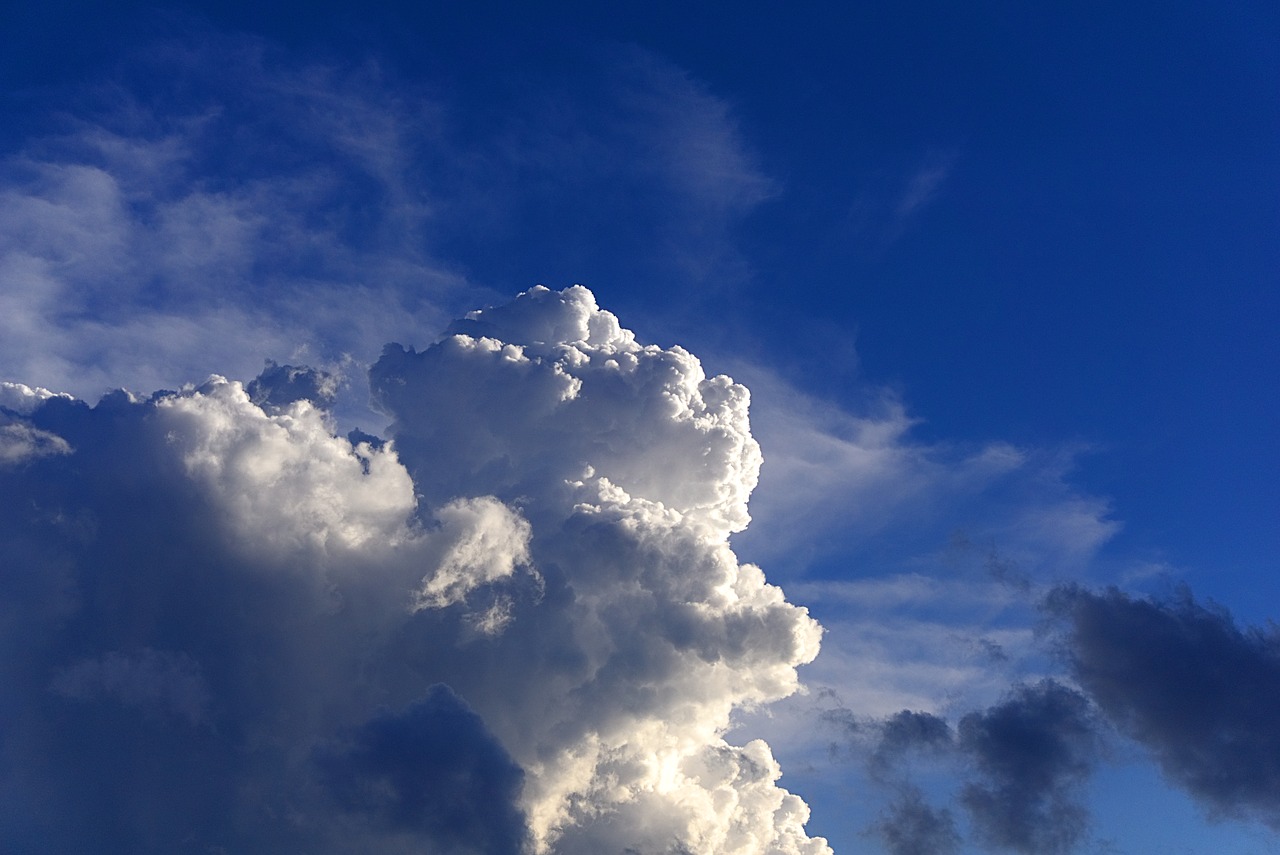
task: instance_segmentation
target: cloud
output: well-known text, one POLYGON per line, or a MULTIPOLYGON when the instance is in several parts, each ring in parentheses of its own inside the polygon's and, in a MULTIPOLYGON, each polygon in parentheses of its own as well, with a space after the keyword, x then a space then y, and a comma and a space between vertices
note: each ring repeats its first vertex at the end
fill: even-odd
POLYGON ((953 735, 945 719, 925 712, 903 710, 890 717, 881 725, 879 743, 868 761, 873 775, 881 777, 896 766, 909 751, 928 751, 935 752, 949 750, 953 744, 953 735))
POLYGON ((0 470, 0 709, 6 725, 0 756, 0 834, 18 848, 144 852, 222 849, 230 851, 653 852, 826 853, 827 844, 805 833, 808 807, 778 784, 781 771, 764 741, 731 744, 725 737, 734 710, 771 703, 798 690, 797 667, 817 655, 821 629, 753 565, 739 563, 726 538, 743 527, 760 457, 747 422, 747 391, 724 377, 707 377, 691 353, 642 344, 583 289, 534 289, 510 304, 474 313, 423 352, 390 345, 372 372, 372 386, 391 423, 388 440, 337 436, 323 398, 319 374, 272 364, 249 386, 220 377, 145 398, 117 391, 95 405, 14 386, 12 417, 67 444, 65 453, 33 457, 0 470))
POLYGON ((956 816, 961 807, 968 818, 967 834, 992 850, 1026 853, 1067 853, 1075 850, 1089 827, 1083 789, 1101 754, 1103 730, 1088 699, 1078 691, 1052 679, 1015 684, 995 705, 961 714, 954 729, 943 716, 907 708, 880 719, 861 716, 842 706, 827 710, 822 717, 839 728, 843 740, 835 747, 842 755, 863 758, 871 793, 885 793, 889 801, 867 831, 879 838, 893 855, 959 852, 963 834, 956 816), (943 806, 930 804, 930 796, 943 801, 943 806))
POLYGON ((959 558, 959 545, 989 544, 1006 564, 1021 565, 1039 580, 1081 571, 1120 529, 1107 500, 1085 494, 1072 484, 1072 472, 1085 447, 1021 447, 998 441, 969 446, 921 440, 912 434, 919 421, 892 390, 870 386, 863 389, 861 404, 847 409, 807 392, 768 369, 735 361, 732 370, 751 387, 753 428, 767 455, 751 510, 757 525, 734 540, 744 552, 795 571, 807 564, 820 564, 836 550, 849 561, 895 562, 894 570, 920 573, 925 566, 959 558), (906 542, 914 551, 894 550, 906 542))
POLYGON ((952 812, 946 808, 937 808, 929 804, 920 788, 913 783, 906 769, 910 755, 921 754, 935 759, 948 756, 954 749, 954 736, 945 719, 929 713, 903 709, 881 722, 855 724, 857 728, 876 733, 878 738, 867 759, 867 770, 876 787, 888 788, 893 794, 892 800, 869 830, 881 839, 890 855, 941 855, 958 851, 961 837, 952 812))
POLYGON ((0 466, 13 465, 39 457, 70 453, 70 447, 62 438, 48 432, 33 428, 18 421, 12 421, 0 414, 0 466))
POLYGON ((1197 603, 1186 590, 1168 600, 1138 599, 1113 588, 1098 592, 1065 585, 1053 591, 1046 601, 1048 610, 1062 625, 1064 649, 1075 677, 1114 726, 1149 749, 1170 781, 1185 789, 1214 816, 1259 820, 1273 829, 1280 829, 1280 731, 1274 711, 1280 688, 1280 642, 1274 629, 1239 628, 1225 610, 1197 603))
POLYGON ((1087 813, 1076 792, 1092 771, 1098 749, 1098 737, 1087 699, 1078 692, 1048 678, 1036 684, 1018 686, 1004 702, 983 712, 970 713, 960 720, 957 730, 959 748, 969 756, 980 778, 964 786, 960 799, 971 815, 979 837, 997 848, 1024 853, 1063 853, 1071 851, 1087 829, 1087 813))
POLYGON ((442 852, 462 852, 507 855, 524 849, 525 819, 515 806, 524 774, 485 727, 483 721, 445 685, 436 685, 398 714, 383 711, 359 727, 317 749, 317 761, 327 786, 343 809, 353 813, 373 815, 375 823, 403 832, 407 837, 426 836, 442 852))
POLYGON ((924 163, 908 180, 894 207, 894 214, 900 223, 933 201, 941 186, 949 176, 956 157, 955 152, 934 152, 927 157, 924 163))
POLYGON ((876 170, 864 176, 864 186, 851 203, 845 221, 851 236, 864 252, 880 254, 902 237, 916 218, 936 201, 953 170, 959 155, 954 149, 935 149, 916 156, 912 164, 876 170))
POLYGON ((946 855, 958 852, 961 839, 952 814, 947 808, 937 809, 927 803, 918 789, 909 787, 904 789, 873 828, 883 841, 889 855, 946 855))
POLYGON ((432 215, 416 167, 439 110, 428 99, 395 90, 373 65, 327 66, 297 61, 263 41, 188 25, 184 36, 122 59, 112 83, 60 94, 65 112, 32 123, 42 130, 0 158, 0 373, 93 397, 118 384, 141 389, 168 387, 218 371, 244 377, 270 355, 341 365, 348 354, 370 359, 385 338, 446 320, 440 308, 469 287, 461 275, 429 253, 422 235, 432 215))
POLYGON ((322 407, 332 406, 336 397, 340 379, 332 373, 304 366, 280 365, 269 359, 265 368, 245 389, 254 404, 281 407, 301 401, 310 401, 322 407))

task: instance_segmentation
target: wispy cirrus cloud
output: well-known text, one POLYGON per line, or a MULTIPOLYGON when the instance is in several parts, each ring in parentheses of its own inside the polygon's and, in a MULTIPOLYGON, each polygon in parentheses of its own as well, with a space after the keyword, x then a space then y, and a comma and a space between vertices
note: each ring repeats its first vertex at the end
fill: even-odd
POLYGON ((439 305, 467 286, 464 279, 427 253, 421 237, 430 212, 416 197, 412 148, 432 113, 428 103, 409 104, 388 94, 375 69, 306 67, 275 56, 264 42, 213 35, 197 48, 186 42, 165 45, 148 58, 149 70, 170 84, 138 93, 121 82, 78 97, 83 108, 3 160, 0 267, 6 311, 0 365, 7 374, 91 396, 119 383, 145 389, 172 385, 219 370, 251 377, 267 356, 299 356, 337 365, 347 353, 365 356, 383 335, 439 320, 439 305))
POLYGON ((365 395, 363 370, 386 340, 410 340, 418 329, 438 329, 465 306, 498 301, 488 285, 551 275, 672 281, 672 299, 689 284, 733 281, 744 268, 730 233, 741 217, 777 189, 751 157, 727 105, 679 68, 638 48, 591 46, 572 79, 550 73, 513 87, 433 89, 428 82, 408 83, 374 60, 342 64, 305 59, 265 40, 187 24, 176 35, 122 60, 112 81, 63 93, 62 112, 45 116, 39 132, 0 158, 0 374, 93 397, 118 384, 141 389, 168 387, 216 372, 251 378, 267 358, 321 365, 357 387, 341 407, 365 395), (616 265, 621 257, 644 259, 645 270, 616 265), (523 258, 520 271, 501 268, 498 258, 523 258), (492 122, 462 120, 492 110, 492 122))
POLYGON ((996 439, 984 444, 966 445, 918 440, 912 433, 919 422, 897 393, 867 385, 856 408, 843 407, 801 390, 774 373, 749 364, 733 363, 731 369, 753 389, 752 423, 766 453, 760 488, 752 501, 753 530, 736 541, 749 553, 770 561, 786 557, 786 565, 798 573, 839 551, 852 562, 840 576, 864 576, 857 561, 875 562, 866 572, 877 577, 890 572, 926 572, 925 566, 979 564, 986 575, 1007 576, 1014 569, 1044 581, 1082 570, 1120 529, 1107 498, 1084 493, 1070 481, 1078 457, 1089 449, 1074 445, 1041 448, 1021 447, 996 439))

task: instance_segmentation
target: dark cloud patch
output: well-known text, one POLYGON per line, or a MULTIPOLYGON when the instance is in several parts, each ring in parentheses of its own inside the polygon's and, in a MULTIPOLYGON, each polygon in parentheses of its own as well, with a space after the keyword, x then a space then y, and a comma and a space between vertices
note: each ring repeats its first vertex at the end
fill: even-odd
POLYGON ((867 832, 880 838, 890 855, 943 855, 957 851, 961 839, 952 811, 947 808, 937 808, 927 802, 921 789, 913 782, 909 762, 912 755, 922 754, 934 759, 954 759, 954 735, 944 718, 925 712, 904 710, 875 725, 863 724, 860 729, 865 730, 874 727, 879 732, 879 739, 867 759, 868 774, 876 784, 893 792, 893 799, 867 832))
POLYGON ((246 390, 251 400, 259 406, 267 405, 281 407, 303 400, 322 406, 331 405, 336 397, 339 383, 337 376, 331 373, 305 366, 281 365, 268 359, 264 370, 246 386, 246 390))
POLYGON ((881 839, 890 855, 948 855, 959 851, 960 837, 952 812, 945 808, 936 808, 926 802, 918 787, 902 787, 896 799, 872 828, 881 839))
POLYGON ((883 778, 911 751, 927 751, 935 753, 952 748, 953 738, 951 728, 944 719, 929 713, 904 710, 888 718, 882 726, 880 740, 869 760, 869 768, 874 777, 883 778))
POLYGON ((991 845, 1005 850, 1042 855, 1070 852, 1087 828, 1087 812, 1078 799, 1077 789, 1091 771, 1098 748, 1096 728, 1086 697, 1050 679, 1034 685, 1017 687, 1008 699, 984 712, 969 713, 959 722, 957 743, 973 764, 980 779, 963 786, 960 799, 971 815, 977 834, 991 845))
POLYGON ((421 833, 443 852, 512 855, 521 851, 528 836, 524 816, 516 805, 524 774, 476 714, 448 687, 439 683, 429 689, 425 697, 398 713, 384 712, 351 733, 345 743, 328 746, 316 755, 328 787, 345 810, 370 817, 373 822, 395 829, 421 833))
POLYGON ((1216 816, 1258 819, 1274 829, 1280 829, 1280 636, 1275 629, 1239 628, 1225 610, 1195 602, 1186 590, 1166 601, 1133 598, 1113 588, 1097 594, 1076 586, 1063 586, 1050 594, 1046 608, 1066 625, 1065 649, 1076 678, 1115 726, 1150 749, 1168 778, 1188 791, 1216 816))

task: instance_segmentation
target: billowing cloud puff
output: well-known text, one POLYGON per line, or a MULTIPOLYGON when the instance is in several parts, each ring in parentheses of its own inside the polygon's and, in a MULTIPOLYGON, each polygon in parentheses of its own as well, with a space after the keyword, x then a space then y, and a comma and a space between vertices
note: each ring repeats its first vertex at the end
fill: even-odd
POLYGON ((392 421, 387 442, 362 433, 335 437, 320 374, 273 364, 249 387, 221 378, 146 399, 115 392, 96 405, 6 385, 5 416, 57 452, 29 453, 0 473, 0 837, 22 850, 116 852, 238 851, 516 853, 826 853, 826 842, 805 835, 806 804, 777 785, 780 769, 763 741, 731 746, 723 737, 734 709, 771 702, 797 690, 796 667, 817 655, 820 628, 753 567, 738 563, 726 537, 743 528, 761 457, 747 425, 747 392, 724 377, 707 378, 692 354, 640 344, 581 287, 557 293, 538 287, 507 306, 474 313, 420 354, 391 345, 370 374, 377 401, 392 421))
MULTIPOLYGON (((718 538, 746 527, 746 502, 757 480, 762 455, 747 425, 748 392, 724 376, 706 378, 698 359, 682 349, 639 344, 611 313, 600 311, 590 291, 577 285, 559 294, 538 286, 507 306, 472 313, 452 326, 453 335, 421 354, 390 345, 371 372, 375 399, 397 418, 392 431, 411 468, 430 469, 434 474, 423 486, 436 496, 459 491, 464 484, 483 483, 489 491, 517 496, 543 482, 597 483, 601 477, 637 498, 657 503, 679 514, 682 521, 718 538)), ((575 501, 567 491, 561 501, 575 501)))

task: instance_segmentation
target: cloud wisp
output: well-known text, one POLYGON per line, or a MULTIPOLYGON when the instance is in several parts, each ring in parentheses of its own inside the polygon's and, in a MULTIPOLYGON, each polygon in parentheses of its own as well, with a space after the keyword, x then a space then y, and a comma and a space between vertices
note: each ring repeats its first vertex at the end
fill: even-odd
POLYGON ((0 159, 0 363, 8 375, 93 398, 115 385, 144 390, 170 386, 217 371, 247 377, 269 356, 316 361, 332 367, 422 325, 437 327, 446 319, 439 311, 469 285, 457 271, 428 252, 425 235, 433 214, 414 163, 430 145, 439 108, 427 98, 396 94, 374 65, 339 68, 294 62, 262 40, 203 31, 198 37, 159 43, 113 84, 65 96, 75 111, 42 120, 39 132, 0 159))
POLYGON ((93 400, 111 388, 169 389, 214 372, 248 379, 269 359, 311 365, 337 375, 344 389, 336 409, 345 424, 367 420, 365 372, 386 340, 408 340, 420 329, 438 330, 465 308, 501 299, 491 286, 513 274, 533 279, 616 280, 625 297, 634 278, 659 283, 671 303, 741 278, 745 264, 731 237, 735 224, 777 189, 752 158, 727 105, 681 69, 639 48, 596 46, 576 59, 575 74, 545 70, 513 85, 500 69, 479 66, 457 76, 478 78, 468 87, 400 78, 386 61, 317 62, 264 39, 173 20, 174 35, 119 58, 107 83, 49 93, 55 108, 30 120, 30 135, 0 154, 0 374, 93 400), (519 271, 502 266, 509 257, 522 259, 519 271))
POLYGON ((764 741, 733 746, 724 739, 733 710, 780 699, 798 690, 796 667, 817 655, 820 627, 728 548, 727 535, 744 527, 761 455, 747 424, 747 391, 725 377, 707 377, 691 353, 641 344, 582 287, 559 292, 536 288, 507 305, 472 313, 425 351, 389 345, 371 374, 377 401, 391 420, 387 439, 336 436, 324 407, 324 374, 272 365, 249 386, 222 378, 145 398, 114 392, 96 405, 10 383, 4 390, 4 418, 48 439, 0 468, 0 555, 3 741, 0 745, 0 837, 51 851, 408 851, 417 847, 446 853, 595 852, 827 853, 827 843, 804 833, 808 807, 777 784, 781 770, 764 741))

